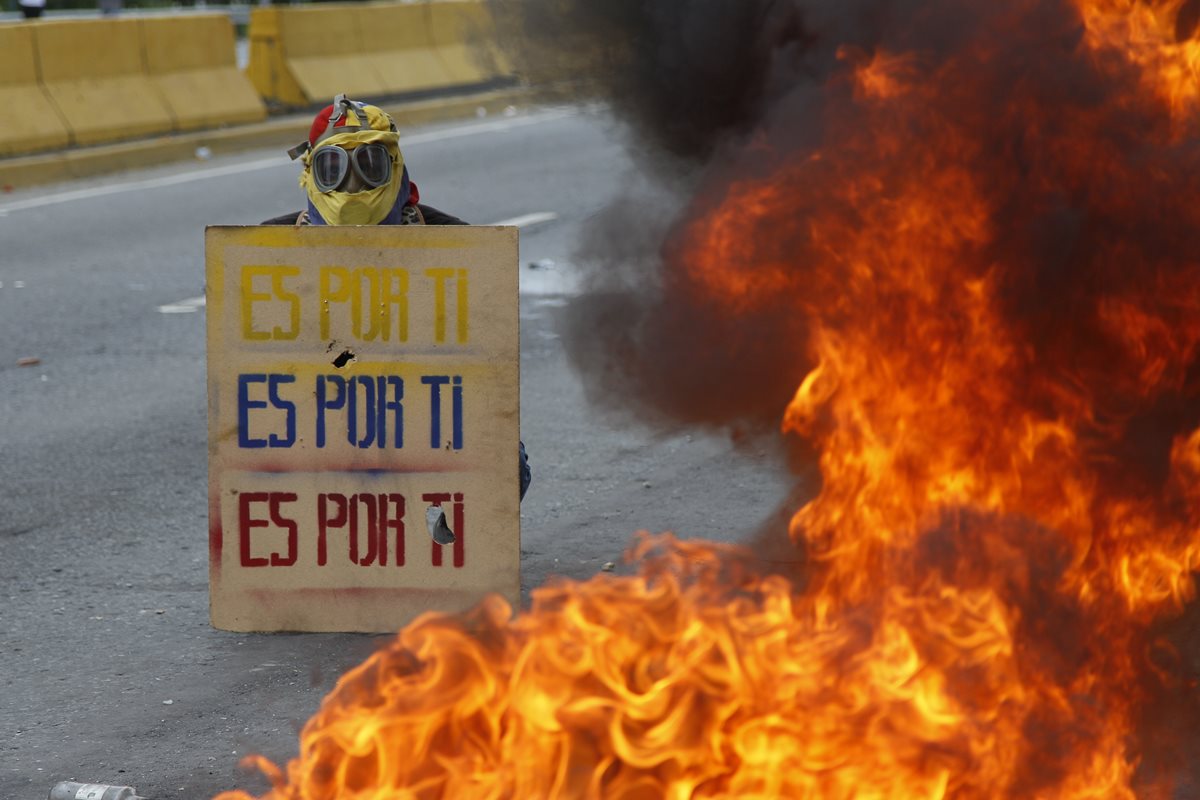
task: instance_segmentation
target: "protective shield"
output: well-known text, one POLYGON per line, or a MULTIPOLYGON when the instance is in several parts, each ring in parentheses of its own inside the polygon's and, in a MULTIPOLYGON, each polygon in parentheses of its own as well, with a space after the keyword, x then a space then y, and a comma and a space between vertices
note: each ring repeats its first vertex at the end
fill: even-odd
POLYGON ((291 227, 209 227, 206 233, 208 334, 210 558, 211 622, 217 628, 240 631, 392 631, 424 611, 463 611, 494 591, 516 604, 519 591, 519 375, 517 229, 458 226, 291 227))

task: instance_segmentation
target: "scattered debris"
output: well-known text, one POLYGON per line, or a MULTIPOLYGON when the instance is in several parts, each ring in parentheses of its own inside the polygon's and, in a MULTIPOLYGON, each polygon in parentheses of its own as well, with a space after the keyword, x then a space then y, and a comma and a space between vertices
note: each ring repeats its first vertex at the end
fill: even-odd
POLYGON ((206 146, 199 146, 195 152, 195 157, 200 160, 209 160, 212 156, 212 152, 210 148, 206 146))
POLYGON ((23 367, 37 365, 41 363, 41 359, 37 357, 23 357, 17 359, 17 366, 23 367))
POLYGON ((137 795, 134 787, 102 784, 90 784, 68 781, 63 781, 56 784, 50 791, 48 800, 148 800, 137 795))
POLYGON ((601 569, 606 572, 610 572, 614 571, 616 566, 614 562, 609 561, 604 564, 601 569))
POLYGON ((533 261, 528 263, 528 268, 532 270, 544 270, 555 269, 556 263, 551 259, 546 258, 533 261))

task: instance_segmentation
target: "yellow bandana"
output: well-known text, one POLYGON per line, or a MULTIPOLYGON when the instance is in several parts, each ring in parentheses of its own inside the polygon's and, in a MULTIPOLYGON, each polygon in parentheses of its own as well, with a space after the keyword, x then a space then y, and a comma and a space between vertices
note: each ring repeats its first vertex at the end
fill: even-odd
POLYGON ((391 182, 381 187, 350 193, 336 191, 322 192, 317 188, 311 177, 311 161, 315 149, 306 153, 304 157, 304 169, 299 178, 300 186, 304 188, 311 202, 326 223, 332 225, 375 225, 380 223, 394 207, 401 187, 404 164, 399 148, 399 133, 392 131, 363 130, 334 134, 320 141, 316 149, 328 145, 338 145, 349 151, 361 144, 380 143, 386 146, 393 159, 391 182))

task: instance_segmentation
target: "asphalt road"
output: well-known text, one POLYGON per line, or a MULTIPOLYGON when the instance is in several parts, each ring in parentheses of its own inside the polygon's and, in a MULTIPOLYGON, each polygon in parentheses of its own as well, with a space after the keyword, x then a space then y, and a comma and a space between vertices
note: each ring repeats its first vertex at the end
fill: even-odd
MULTIPOLYGON (((206 417, 203 228, 209 224, 250 224, 301 207, 297 167, 274 149, 0 196, 0 700, 0 799, 38 800, 60 779, 130 784, 149 798, 205 798, 230 787, 266 788, 235 768, 248 751, 283 761, 296 752, 296 733, 343 670, 362 660, 380 641, 367 635, 244 635, 214 630, 208 623, 206 417)), ((532 459, 535 481, 522 507, 522 594, 554 575, 585 579, 619 557, 638 528, 737 541, 773 510, 786 490, 783 473, 771 455, 737 452, 724 440, 688 431, 660 432, 591 407, 563 353, 559 332, 567 298, 579 290, 572 258, 578 238, 634 171, 618 128, 600 110, 539 109, 404 132, 404 154, 425 201, 475 223, 521 221, 522 433, 532 459)))

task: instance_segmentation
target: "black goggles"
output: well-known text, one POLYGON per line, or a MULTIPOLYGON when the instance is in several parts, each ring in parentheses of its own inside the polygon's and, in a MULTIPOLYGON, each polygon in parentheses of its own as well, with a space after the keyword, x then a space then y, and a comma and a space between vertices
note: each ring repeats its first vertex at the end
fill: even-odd
POLYGON ((313 151, 310 163, 311 174, 315 185, 323 194, 339 188, 351 168, 368 187, 377 188, 390 182, 392 173, 392 158, 387 146, 377 143, 359 145, 349 151, 337 145, 322 145, 313 151))

